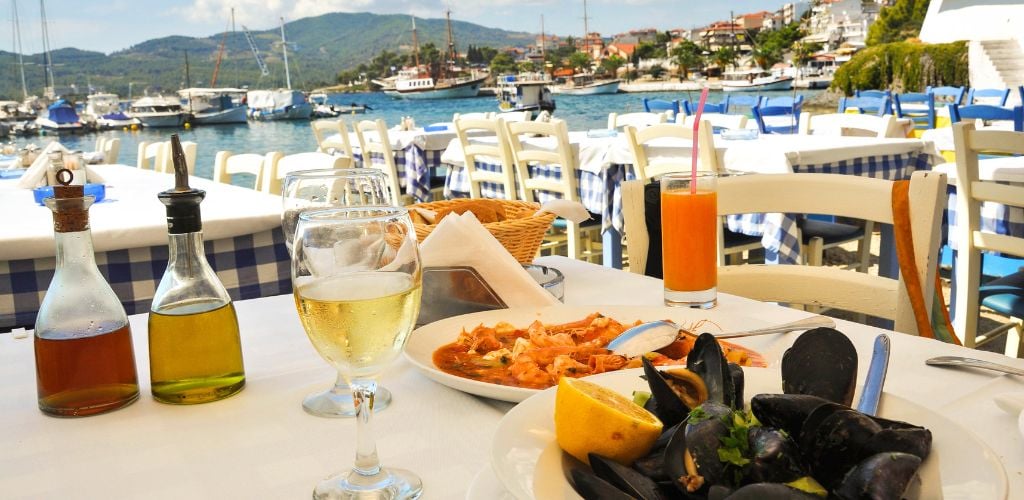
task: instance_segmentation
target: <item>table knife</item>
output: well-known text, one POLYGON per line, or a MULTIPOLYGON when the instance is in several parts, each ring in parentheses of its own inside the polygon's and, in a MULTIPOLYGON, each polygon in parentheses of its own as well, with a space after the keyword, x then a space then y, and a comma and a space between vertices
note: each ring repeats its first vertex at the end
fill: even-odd
POLYGON ((857 410, 868 415, 876 415, 886 375, 891 346, 889 336, 880 333, 875 340, 871 359, 861 396, 857 405, 857 410))

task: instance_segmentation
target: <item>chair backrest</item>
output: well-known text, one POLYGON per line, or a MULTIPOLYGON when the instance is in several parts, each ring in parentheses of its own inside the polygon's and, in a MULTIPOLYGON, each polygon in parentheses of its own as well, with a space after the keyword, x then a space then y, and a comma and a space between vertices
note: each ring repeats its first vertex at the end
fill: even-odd
POLYGON ((965 104, 969 105, 976 104, 988 104, 998 106, 1005 106, 1010 93, 1010 89, 982 89, 970 88, 968 92, 965 104))
MULTIPOLYGON (((689 148, 692 143, 693 135, 692 127, 678 124, 661 124, 639 129, 626 126, 625 133, 632 155, 636 177, 643 182, 667 173, 691 171, 691 158, 689 152, 680 155, 664 156, 659 155, 653 152, 659 146, 656 141, 662 143, 661 147, 667 146, 674 149, 681 147, 689 148)), ((703 119, 698 134, 698 159, 700 171, 723 172, 714 144, 712 125, 703 119)))
POLYGON ((985 121, 1009 121, 1013 123, 1013 131, 1024 131, 1024 106, 1019 106, 1012 108, 1008 108, 990 105, 977 105, 959 106, 955 104, 949 104, 950 118, 952 123, 957 123, 965 119, 977 119, 985 121))
POLYGON ((910 93, 900 94, 896 93, 893 98, 896 116, 900 118, 910 118, 914 123, 916 128, 931 129, 935 128, 936 122, 935 102, 934 95, 929 93, 910 93))
POLYGON ((799 134, 809 135, 867 136, 881 138, 899 138, 904 136, 895 117, 891 115, 880 116, 843 113, 812 115, 808 113, 801 113, 799 124, 799 134))
MULTIPOLYGON (((137 167, 141 169, 151 169, 157 172, 164 173, 172 173, 174 172, 170 141, 154 142, 148 142, 144 141, 139 143, 137 161, 137 167)), ((197 152, 197 143, 189 141, 183 141, 181 144, 186 160, 189 175, 194 175, 197 152)))
POLYGON ((626 126, 643 127, 667 122, 666 113, 643 112, 639 112, 619 114, 613 112, 608 115, 607 129, 611 130, 626 126))
POLYGON ((362 156, 363 166, 380 170, 385 174, 386 182, 391 193, 392 199, 400 202, 409 200, 402 195, 399 175, 395 158, 395 153, 392 149, 386 125, 383 119, 363 120, 356 124, 355 129, 362 156), (372 140, 376 135, 377 141, 372 140))
POLYGON ((121 142, 121 138, 106 138, 97 150, 98 151, 104 153, 103 162, 106 164, 116 164, 118 160, 121 142))
MULTIPOLYGON (((730 95, 725 95, 720 103, 712 103, 706 102, 702 113, 719 113, 724 114, 728 113, 728 108, 730 104, 730 95)), ((696 114, 698 103, 692 103, 688 100, 683 100, 683 110, 688 115, 692 115, 696 114)))
POLYGON ((766 96, 761 98, 760 106, 765 107, 786 106, 790 106, 794 107, 796 113, 798 114, 802 105, 804 98, 803 94, 799 94, 794 97, 788 96, 768 97, 766 96))
POLYGON ((325 169, 334 169, 345 168, 349 165, 345 158, 318 152, 309 152, 286 155, 280 152, 271 152, 264 156, 264 172, 261 185, 261 190, 270 194, 279 195, 282 189, 282 180, 291 172, 302 170, 325 169))
POLYGON ((352 160, 353 156, 352 149, 347 126, 343 120, 339 119, 328 119, 326 120, 316 120, 311 122, 311 127, 318 146, 318 151, 330 154, 339 154, 352 160), (337 135, 336 139, 333 135, 337 135))
MULTIPOLYGON (((738 114, 708 113, 703 113, 700 120, 709 122, 714 130, 737 130, 746 128, 748 120, 746 116, 738 114)), ((692 127, 696 116, 682 116, 680 121, 677 118, 676 122, 688 127, 692 127)))
POLYGON ((576 175, 577 163, 576 156, 569 141, 567 124, 564 120, 554 119, 548 122, 516 122, 507 124, 509 142, 520 183, 520 196, 523 201, 536 201, 535 192, 540 191, 559 194, 562 198, 575 201, 579 200, 576 175), (560 169, 560 175, 545 175, 537 169, 530 169, 536 165, 557 165, 560 169), (543 144, 543 148, 526 144, 527 140, 543 144))
POLYGON ((949 103, 960 104, 963 100, 965 89, 964 87, 942 86, 938 87, 926 86, 926 92, 935 95, 938 100, 944 103, 949 103))
POLYGON ((673 116, 680 112, 680 100, 669 100, 642 98, 643 104, 645 112, 664 112, 668 111, 672 113, 673 116))
POLYGON ((890 97, 892 93, 888 90, 855 90, 854 97, 864 97, 875 98, 890 97))
POLYGON ((498 115, 507 123, 530 121, 531 119, 531 111, 511 111, 509 112, 503 112, 498 115))
POLYGON ((494 112, 472 112, 470 113, 454 113, 452 119, 453 124, 460 119, 485 120, 492 119, 496 116, 494 112))
POLYGON ((148 170, 155 170, 156 165, 163 160, 163 154, 164 142, 159 142, 139 141, 137 148, 137 168, 148 170))
POLYGON ((784 106, 762 106, 751 108, 751 110, 759 130, 763 134, 775 133, 782 134, 791 134, 798 132, 798 116, 795 112, 795 106, 790 105, 784 106), (765 117, 786 117, 782 119, 772 119, 766 120, 765 117))
POLYGON ((650 244, 650 234, 646 225, 646 211, 644 187, 647 181, 641 180, 628 180, 620 184, 623 219, 623 231, 628 237, 628 244, 624 249, 625 257, 628 262, 630 272, 638 274, 645 274, 650 244))
MULTIPOLYGON (((740 95, 729 95, 729 108, 742 107, 752 108, 760 105, 762 100, 762 96, 740 95)), ((727 108, 726 113, 731 111, 727 108)), ((731 112, 736 112, 734 108, 731 112)))
MULTIPOLYGON (((917 334, 917 327, 909 296, 902 281, 828 266, 768 265, 740 265, 719 267, 718 290, 760 300, 832 307, 894 320, 896 331, 917 334)), ((894 220, 891 208, 893 182, 876 178, 827 174, 753 174, 719 178, 717 191, 719 216, 748 213, 809 213, 841 216, 892 224, 894 220)), ((934 172, 918 171, 912 174, 909 193, 911 230, 916 267, 927 313, 930 318, 938 255, 941 217, 945 202, 946 175, 934 172)))
POLYGON ((958 244, 956 271, 955 330, 961 334, 965 345, 973 346, 977 328, 978 300, 981 270, 981 251, 991 251, 1024 257, 1024 238, 981 231, 981 203, 992 202, 1019 208, 1024 207, 1024 186, 980 180, 979 171, 979 154, 989 154, 994 152, 1020 155, 1024 153, 1024 133, 1011 131, 986 129, 977 131, 973 122, 965 122, 952 125, 956 159, 957 175, 956 240, 958 244))
POLYGON ((887 114, 891 114, 891 104, 889 95, 878 97, 845 97, 841 98, 838 108, 838 113, 844 113, 850 108, 856 108, 860 114, 866 114, 868 113, 880 116, 887 114))
POLYGON ((481 184, 487 182, 501 185, 505 199, 515 200, 517 196, 515 172, 515 165, 509 145, 507 126, 502 118, 482 119, 465 118, 459 117, 453 124, 464 155, 464 167, 470 182, 471 198, 482 198, 481 184), (471 141, 469 131, 484 131, 486 139, 494 138, 494 143, 487 142, 481 143, 478 136, 476 142, 471 141), (478 162, 501 165, 501 172, 494 172, 476 167, 478 162))
POLYGON ((261 189, 263 186, 263 180, 265 160, 267 156, 258 154, 234 154, 229 151, 218 151, 215 157, 213 180, 220 183, 231 184, 233 175, 242 174, 249 174, 255 177, 253 185, 253 189, 261 189))

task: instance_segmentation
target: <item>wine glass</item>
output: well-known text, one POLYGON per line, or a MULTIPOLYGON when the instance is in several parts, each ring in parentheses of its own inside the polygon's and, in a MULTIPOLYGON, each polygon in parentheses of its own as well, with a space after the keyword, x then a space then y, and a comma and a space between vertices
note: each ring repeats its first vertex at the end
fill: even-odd
MULTIPOLYGON (((282 226, 288 251, 292 253, 292 245, 299 214, 308 210, 362 206, 387 206, 392 205, 386 186, 386 178, 381 171, 369 168, 348 168, 344 169, 326 169, 295 171, 287 174, 282 187, 282 226)), ((324 417, 350 417, 356 414, 350 390, 339 372, 333 387, 328 390, 307 396, 303 401, 303 409, 312 415, 324 417)), ((374 407, 376 411, 381 411, 390 404, 392 394, 385 388, 379 386, 374 407)))
POLYGON ((375 379, 379 372, 398 357, 414 325, 420 305, 422 274, 414 228, 405 208, 380 206, 340 208, 300 213, 294 241, 292 268, 293 288, 298 314, 311 342, 322 357, 336 368, 351 388, 356 411, 357 431, 355 464, 350 471, 331 476, 318 484, 313 493, 314 499, 357 498, 418 498, 423 489, 420 479, 409 471, 381 467, 370 427, 377 387, 375 379))

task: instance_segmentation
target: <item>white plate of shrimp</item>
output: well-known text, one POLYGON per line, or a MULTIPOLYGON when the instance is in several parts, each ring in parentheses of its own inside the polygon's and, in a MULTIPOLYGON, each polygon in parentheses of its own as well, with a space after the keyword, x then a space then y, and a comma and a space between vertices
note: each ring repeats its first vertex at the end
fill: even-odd
MULTIPOLYGON (((632 367, 631 363, 639 365, 639 360, 618 359, 600 347, 624 328, 639 322, 669 320, 695 333, 729 331, 767 326, 763 321, 734 314, 726 315, 716 311, 681 308, 624 306, 558 306, 542 308, 516 308, 479 312, 445 319, 424 326, 414 331, 405 347, 405 356, 428 378, 463 392, 509 402, 519 402, 557 383, 557 378, 565 372, 577 377, 632 367), (435 362, 435 353, 444 356, 440 349, 458 341, 474 343, 471 371, 486 374, 475 378, 455 374, 457 370, 440 368, 435 362), (491 339, 480 336, 480 332, 499 333, 507 342, 510 329, 529 330, 528 334, 516 340, 516 344, 499 346, 491 339), (569 335, 575 338, 574 344, 563 342, 569 335)), ((778 342, 777 335, 741 339, 734 345, 738 363, 759 366, 770 365, 777 361, 777 356, 768 354, 778 342)), ((438 360, 456 366, 467 361, 465 357, 453 358, 449 347, 446 358, 438 360)), ((673 364, 672 359, 667 357, 659 364, 673 364)))

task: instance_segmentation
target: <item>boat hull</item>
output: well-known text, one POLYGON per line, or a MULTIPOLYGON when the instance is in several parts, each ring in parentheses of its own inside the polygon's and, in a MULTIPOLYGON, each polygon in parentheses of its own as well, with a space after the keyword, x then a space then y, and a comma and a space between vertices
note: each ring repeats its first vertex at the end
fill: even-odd
POLYGON ((43 131, 50 134, 70 134, 81 133, 85 128, 81 122, 67 123, 57 123, 47 118, 38 118, 35 122, 38 127, 43 131))
POLYGON ((233 108, 205 113, 201 112, 193 115, 192 123, 198 125, 229 124, 234 124, 247 123, 248 107, 243 105, 233 108))
POLYGON ((419 90, 397 91, 385 91, 387 95, 403 99, 416 100, 461 98, 478 97, 484 78, 478 79, 445 87, 419 90))
POLYGON ((134 116, 140 123, 143 127, 150 128, 170 128, 181 127, 185 121, 185 115, 183 111, 178 113, 144 114, 137 114, 134 116))
POLYGON ((284 109, 279 109, 268 110, 256 109, 252 111, 251 115, 253 119, 264 121, 293 120, 306 120, 310 119, 313 110, 311 105, 307 103, 289 106, 284 109))
POLYGON ((790 77, 785 77, 766 82, 728 81, 722 81, 722 90, 727 92, 732 91, 784 91, 793 89, 793 79, 790 77))
POLYGON ((96 119, 96 125, 99 130, 121 129, 125 127, 130 127, 138 123, 133 119, 122 120, 118 119, 109 119, 100 117, 96 119))
POLYGON ((619 93, 620 80, 614 80, 607 82, 599 82, 577 87, 551 87, 550 89, 552 94, 571 95, 588 95, 611 94, 619 93))

